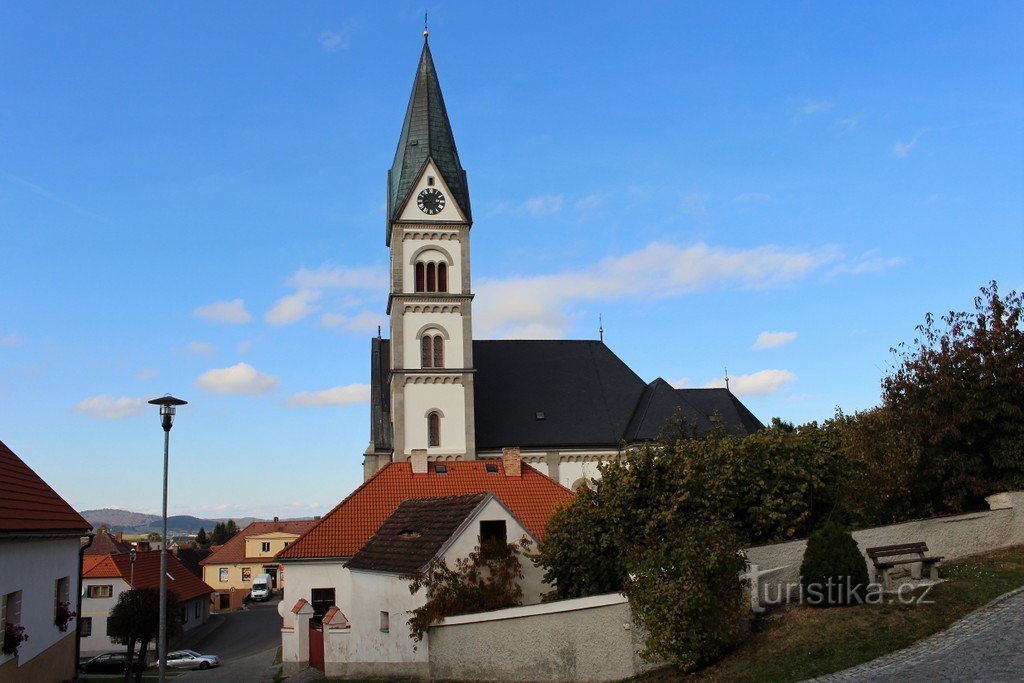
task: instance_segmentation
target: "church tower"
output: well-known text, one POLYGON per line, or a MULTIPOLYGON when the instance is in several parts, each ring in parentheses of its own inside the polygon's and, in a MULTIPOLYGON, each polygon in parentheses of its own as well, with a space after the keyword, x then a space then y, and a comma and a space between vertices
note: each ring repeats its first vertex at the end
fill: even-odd
POLYGON ((391 432, 391 454, 367 451, 366 477, 391 461, 401 462, 424 452, 429 460, 475 460, 474 409, 469 238, 472 221, 466 173, 461 166, 426 35, 388 183, 386 243, 390 250, 390 292, 387 309, 390 320, 390 343, 387 348, 375 339, 375 351, 389 354, 390 368, 388 376, 391 425, 378 425, 391 432))

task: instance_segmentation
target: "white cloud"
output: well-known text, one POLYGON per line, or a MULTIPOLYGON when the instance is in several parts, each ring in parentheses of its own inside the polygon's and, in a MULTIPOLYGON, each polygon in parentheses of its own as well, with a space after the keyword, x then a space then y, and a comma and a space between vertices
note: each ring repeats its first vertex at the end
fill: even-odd
POLYGON ((520 206, 521 210, 535 216, 548 215, 557 213, 561 211, 565 198, 561 195, 545 195, 528 199, 520 206))
MULTIPOLYGON (((777 393, 785 383, 793 381, 797 379, 796 375, 787 370, 768 369, 746 375, 730 376, 729 387, 732 393, 739 397, 763 395, 777 393)), ((725 388, 725 379, 715 379, 705 383, 706 388, 725 388)))
POLYGON ((907 158, 914 147, 915 147, 921 135, 921 132, 917 132, 910 141, 903 143, 898 141, 893 144, 892 151, 893 156, 900 158, 907 158))
POLYGON ((370 385, 364 384, 352 384, 345 386, 339 386, 320 391, 304 392, 299 392, 288 398, 287 405, 300 407, 317 406, 339 406, 361 404, 369 402, 370 392, 370 385))
POLYGON ((829 272, 829 276, 842 275, 859 275, 880 272, 905 263, 906 259, 899 257, 890 257, 882 255, 877 249, 871 249, 852 259, 836 264, 829 272))
POLYGON ((602 200, 597 194, 590 194, 575 202, 575 208, 584 218, 592 216, 598 213, 602 206, 602 200))
POLYGON ((138 416, 144 411, 146 404, 142 398, 126 397, 115 398, 109 395, 103 394, 84 399, 74 408, 74 412, 83 414, 93 417, 107 419, 123 419, 138 416))
POLYGON ((236 349, 238 353, 246 353, 252 348, 253 344, 253 340, 244 340, 237 343, 236 349))
POLYGON ((213 393, 224 394, 236 394, 261 395, 273 390, 276 386, 278 378, 259 372, 243 361, 231 367, 210 370, 202 374, 196 381, 196 385, 213 393))
POLYGON ((765 331, 760 333, 751 348, 754 349, 762 349, 773 348, 783 346, 791 342, 797 338, 797 332, 773 332, 765 331))
POLYGON ((835 127, 840 129, 843 132, 848 132, 854 130, 859 126, 862 116, 858 114, 845 117, 836 120, 835 127))
POLYGON ((378 326, 387 326, 387 320, 383 315, 370 311, 363 311, 353 316, 348 316, 336 313, 324 313, 320 318, 320 326, 327 328, 340 328, 350 331, 375 331, 378 326))
POLYGON ((22 336, 17 333, 10 333, 0 338, 0 346, 15 346, 20 344, 23 340, 22 336))
POLYGON ((251 316, 245 308, 243 300, 239 298, 228 301, 220 301, 196 308, 192 313, 197 317, 216 322, 232 324, 241 324, 251 321, 251 316))
POLYGON ((320 33, 318 40, 322 50, 326 53, 333 53, 342 50, 350 49, 351 35, 355 27, 355 22, 347 22, 341 29, 335 30, 325 30, 320 33))
POLYGON ((686 388, 690 386, 690 381, 688 377, 683 377, 676 380, 668 382, 672 387, 677 389, 686 388))
POLYGON ((316 269, 309 269, 303 266, 288 279, 287 283, 290 287, 301 290, 342 289, 358 289, 375 290, 386 289, 388 285, 387 272, 384 268, 375 267, 365 268, 352 268, 332 267, 326 264, 316 269))
POLYGON ((265 315, 265 320, 272 325, 285 325, 294 323, 304 318, 317 309, 315 302, 320 299, 321 294, 318 290, 304 289, 294 294, 285 296, 278 300, 274 307, 265 315))
POLYGON ((803 278, 826 264, 836 262, 841 256, 837 250, 828 248, 811 251, 788 250, 770 244, 746 250, 737 250, 700 243, 687 247, 652 242, 642 249, 620 257, 609 258, 585 268, 556 274, 481 280, 478 286, 474 324, 483 337, 502 338, 561 338, 569 331, 573 318, 567 307, 586 301, 674 297, 716 286, 760 289, 786 285, 803 278))
POLYGON ((807 115, 813 115, 826 112, 833 108, 834 104, 833 102, 826 100, 806 100, 800 109, 800 112, 807 115))
POLYGON ((157 376, 157 372, 155 370, 148 368, 144 368, 139 371, 136 376, 137 380, 143 381, 151 379, 157 376))
POLYGON ((216 352, 216 347, 210 343, 202 342, 189 342, 185 348, 190 353, 206 356, 213 356, 216 352))

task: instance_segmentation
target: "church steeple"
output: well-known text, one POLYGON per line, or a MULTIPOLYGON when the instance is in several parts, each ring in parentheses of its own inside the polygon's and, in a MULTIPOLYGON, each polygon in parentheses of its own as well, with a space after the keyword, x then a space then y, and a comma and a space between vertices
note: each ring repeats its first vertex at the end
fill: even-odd
MULTIPOLYGON (((461 164, 426 35, 392 168, 389 173, 388 191, 388 219, 393 222, 399 219, 427 166, 428 161, 432 161, 449 193, 466 222, 471 222, 469 195, 466 174, 461 164)), ((390 228, 387 236, 390 242, 390 228)))

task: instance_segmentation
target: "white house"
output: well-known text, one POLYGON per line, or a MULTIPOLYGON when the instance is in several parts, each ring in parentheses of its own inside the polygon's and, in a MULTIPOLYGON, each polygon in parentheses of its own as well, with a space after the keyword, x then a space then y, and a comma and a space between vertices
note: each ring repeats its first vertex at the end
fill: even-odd
MULTIPOLYGON (((114 649, 123 649, 123 645, 114 643, 107 633, 107 618, 122 592, 135 588, 159 588, 160 566, 160 552, 155 550, 134 553, 125 553, 83 557, 83 592, 81 614, 79 620, 82 655, 94 655, 114 649)), ((172 553, 167 553, 168 590, 173 591, 178 600, 179 617, 184 633, 206 622, 210 614, 210 597, 214 590, 191 572, 172 553)), ((152 642, 149 647, 156 649, 156 643, 152 642)))
MULTIPOLYGON (((323 670, 328 677, 352 678, 401 677, 429 678, 429 644, 427 635, 418 643, 411 638, 408 622, 413 610, 426 602, 425 589, 410 594, 408 575, 424 571, 434 559, 443 560, 449 568, 455 568, 458 560, 466 557, 483 543, 493 540, 502 545, 526 538, 535 549, 537 539, 493 493, 479 493, 470 495, 405 500, 346 565, 348 573, 348 591, 337 603, 346 607, 333 606, 325 613, 319 634, 313 635, 307 647, 323 649, 323 670)), ((287 662, 303 646, 303 635, 314 615, 312 609, 303 610, 305 599, 297 601, 298 611, 287 611, 291 605, 282 602, 285 620, 283 657, 287 662)), ((518 583, 522 591, 522 604, 537 604, 545 590, 542 571, 525 558, 520 561, 523 577, 518 583)))
POLYGON ((62 681, 74 677, 76 669, 75 620, 65 618, 69 611, 77 611, 81 538, 90 533, 92 526, 83 518, 25 463, 0 441, 0 602, 0 629, 22 627, 29 640, 20 643, 16 653, 0 653, 0 682, 29 681, 33 682, 62 681))

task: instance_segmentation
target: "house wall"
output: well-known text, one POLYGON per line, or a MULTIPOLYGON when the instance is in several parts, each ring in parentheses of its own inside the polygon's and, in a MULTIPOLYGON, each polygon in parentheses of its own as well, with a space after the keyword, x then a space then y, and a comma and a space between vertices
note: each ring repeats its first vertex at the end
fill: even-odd
POLYGON ((288 579, 284 588, 282 604, 290 610, 300 598, 312 603, 312 588, 335 588, 336 601, 343 612, 347 608, 340 603, 345 595, 349 595, 349 570, 344 568, 344 562, 350 558, 338 558, 323 562, 289 562, 285 564, 288 579))
POLYGON ((29 671, 41 670, 62 672, 54 681, 73 676, 76 664, 74 660, 75 620, 71 621, 67 631, 61 632, 54 622, 56 580, 69 577, 69 600, 74 611, 78 591, 79 537, 66 538, 0 539, 0 596, 17 591, 22 591, 20 624, 24 626, 29 639, 21 644, 17 657, 0 655, 0 680, 41 680, 26 676, 29 671))
POLYGON ((282 550, 291 542, 298 537, 299 534, 278 532, 271 532, 262 534, 245 537, 245 557, 250 558, 261 558, 264 563, 270 564, 274 555, 282 550), (269 543, 270 547, 269 551, 262 550, 262 545, 264 542, 269 543))
MULTIPOLYGON (((959 515, 940 517, 854 531, 852 535, 857 542, 870 570, 872 566, 866 555, 865 548, 922 541, 929 547, 929 555, 942 557, 948 561, 1012 546, 1024 544, 1024 492, 1009 492, 988 497, 990 510, 959 515)), ((762 605, 787 601, 787 585, 791 599, 796 599, 801 565, 806 547, 806 538, 788 542, 752 547, 744 551, 751 565, 761 571, 774 570, 757 578, 757 595, 762 605)))
POLYGON ((574 681, 608 681, 625 679, 656 667, 643 661, 636 653, 643 646, 644 634, 632 626, 632 616, 626 599, 617 593, 449 618, 429 630, 429 678, 433 680, 574 681))
POLYGON ((91 635, 81 638, 81 656, 93 656, 111 650, 114 646, 107 634, 107 619, 110 612, 116 604, 121 593, 130 589, 128 582, 119 578, 83 578, 82 617, 92 618, 91 635), (106 586, 112 586, 111 597, 107 598, 89 598, 87 595, 89 586, 106 586))
MULTIPOLYGON (((219 590, 234 588, 247 592, 251 589, 252 578, 264 572, 263 562, 248 562, 233 564, 211 564, 203 565, 203 581, 213 588, 219 590), (220 581, 220 568, 228 569, 227 581, 220 581), (243 571, 247 567, 250 572, 250 580, 243 580, 243 571)), ((271 559, 267 558, 269 564, 271 559)))

